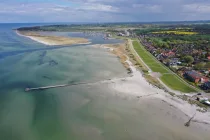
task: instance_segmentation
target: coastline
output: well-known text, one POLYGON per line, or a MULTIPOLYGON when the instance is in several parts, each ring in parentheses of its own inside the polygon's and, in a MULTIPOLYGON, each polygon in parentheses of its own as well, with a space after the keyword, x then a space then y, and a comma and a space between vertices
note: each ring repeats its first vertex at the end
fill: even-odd
MULTIPOLYGON (((128 56, 123 52, 118 52, 116 46, 112 45, 101 45, 96 47, 105 49, 109 52, 117 56, 120 60, 127 70, 129 69, 131 76, 129 77, 125 77, 125 79, 124 80, 120 79, 114 79, 109 85, 110 88, 118 92, 123 93, 122 96, 128 96, 128 98, 136 98, 139 100, 145 100, 149 103, 150 101, 152 105, 152 100, 156 100, 161 102, 163 103, 156 106, 161 106, 162 104, 166 104, 177 109, 177 111, 182 112, 183 115, 179 116, 175 114, 174 115, 181 118, 184 120, 188 120, 195 114, 196 114, 194 118, 191 123, 193 124, 194 123, 199 124, 203 127, 208 127, 204 129, 209 129, 210 131, 209 125, 210 127, 210 112, 199 112, 203 109, 193 104, 189 104, 188 102, 181 99, 177 96, 173 96, 163 89, 161 89, 149 83, 143 75, 132 62, 128 56), (122 54, 126 56, 126 61, 122 55, 122 54)), ((168 107, 164 107, 165 110, 166 109, 168 107)), ((185 122, 183 122, 183 126, 185 122)))
POLYGON ((46 45, 52 46, 54 45, 48 42, 37 39, 31 36, 28 36, 20 34, 17 30, 15 31, 17 35, 28 38, 32 40, 40 43, 46 45))
MULTIPOLYGON (((75 45, 79 44, 77 45, 82 44, 80 45, 84 44, 88 44, 92 43, 86 39, 86 42, 85 40, 83 44, 81 41, 81 43, 78 41, 79 42, 75 41, 74 43, 74 39, 80 39, 78 38, 72 38, 60 37, 60 38, 56 36, 51 36, 59 39, 61 38, 68 39, 71 41, 73 41, 68 43, 62 42, 60 39, 59 42, 57 42, 53 41, 53 38, 51 42, 50 40, 47 41, 42 38, 43 37, 48 37, 46 36, 38 36, 40 37, 30 35, 26 35, 22 34, 17 30, 15 30, 16 34, 20 36, 28 38, 32 40, 48 46, 52 46, 65 45, 75 45)), ((82 37, 81 39, 83 39, 82 37)))
MULTIPOLYGON (((117 56, 121 62, 125 67, 131 75, 130 77, 126 77, 125 80, 120 79, 112 79, 113 83, 110 83, 109 86, 112 89, 118 92, 122 93, 126 96, 133 97, 137 99, 146 100, 149 104, 150 100, 158 100, 168 104, 168 106, 172 106, 174 107, 184 114, 183 116, 179 116, 179 117, 187 119, 191 117, 196 113, 196 114, 195 118, 191 121, 194 123, 198 123, 204 125, 210 125, 210 112, 202 113, 197 110, 201 108, 195 105, 191 105, 186 101, 184 101, 177 97, 172 96, 162 89, 160 89, 156 87, 149 83, 140 71, 136 68, 135 64, 133 64, 128 55, 120 49, 116 49, 117 47, 113 45, 92 45, 94 46, 108 50, 111 53, 117 56)), ((20 36, 26 37, 37 42, 50 46, 58 45, 51 42, 48 42, 37 38, 32 36, 29 36, 21 34, 16 30, 16 33, 20 36)), ((76 43, 79 44, 89 44, 90 42, 88 43, 76 43)))

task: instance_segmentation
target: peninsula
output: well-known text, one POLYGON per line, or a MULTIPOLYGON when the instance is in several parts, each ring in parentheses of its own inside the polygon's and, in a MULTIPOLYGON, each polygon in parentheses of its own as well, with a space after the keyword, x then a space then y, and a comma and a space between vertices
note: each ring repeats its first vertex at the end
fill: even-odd
POLYGON ((90 43, 88 39, 83 38, 69 37, 59 36, 43 35, 39 32, 33 31, 22 31, 16 30, 16 33, 19 35, 27 37, 33 40, 43 44, 51 46, 64 45, 69 45, 84 44, 88 44, 90 43))

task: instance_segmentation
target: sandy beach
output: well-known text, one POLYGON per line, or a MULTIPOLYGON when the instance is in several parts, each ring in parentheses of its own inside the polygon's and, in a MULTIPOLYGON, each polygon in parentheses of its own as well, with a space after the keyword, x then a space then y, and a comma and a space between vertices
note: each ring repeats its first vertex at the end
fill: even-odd
MULTIPOLYGON (((130 76, 128 77, 112 79, 111 81, 108 81, 108 84, 110 88, 111 89, 122 94, 118 96, 123 96, 127 98, 128 99, 132 99, 139 100, 139 102, 146 102, 147 104, 151 104, 159 109, 165 110, 165 112, 170 112, 172 116, 176 116, 177 118, 181 118, 183 121, 183 126, 195 113, 195 116, 192 121, 191 123, 194 128, 194 124, 198 125, 204 129, 206 130, 206 129, 210 131, 210 112, 203 113, 199 111, 201 108, 195 105, 192 105, 176 96, 173 96, 168 93, 164 90, 156 87, 148 82, 143 75, 130 60, 128 56, 127 56, 123 47, 121 47, 125 44, 111 45, 102 45, 98 44, 96 45, 92 45, 92 47, 97 48, 105 49, 107 51, 117 56, 126 69, 130 71, 130 76), (176 112, 171 112, 170 107, 176 108, 176 112)), ((33 36, 26 36, 16 32, 18 35, 22 36, 27 37, 35 41, 42 43, 46 45, 58 45, 57 43, 49 42, 33 36)))
MULTIPOLYGON (((147 81, 144 77, 142 73, 135 67, 129 59, 128 55, 127 58, 124 63, 128 64, 125 68, 129 67, 131 71, 131 75, 130 77, 126 77, 123 79, 113 79, 111 84, 110 82, 109 86, 110 88, 119 92, 123 94, 119 96, 124 96, 131 99, 135 98, 139 100, 140 101, 144 100, 148 104, 152 104, 155 106, 159 107, 167 112, 170 112, 170 111, 168 107, 172 107, 176 108, 177 112, 173 112, 172 111, 171 114, 181 118, 186 121, 190 119, 193 115, 195 115, 194 120, 193 118, 191 124, 197 124, 201 125, 202 128, 210 130, 210 112, 207 112, 203 113, 197 110, 202 110, 199 106, 189 104, 188 102, 181 99, 176 96, 173 96, 168 93, 164 90, 160 89, 149 83, 147 81), (154 99, 157 103, 159 100, 159 104, 154 103, 154 99), (176 115, 178 111, 182 113, 178 113, 180 116, 176 115)), ((111 52, 119 57, 122 62, 122 60, 122 56, 118 55, 123 53, 123 51, 116 53, 116 49, 118 49, 112 46, 108 45, 102 45, 97 47, 102 48, 103 48, 110 52, 111 52)), ((179 95, 179 92, 176 93, 179 95)), ((185 122, 183 122, 183 126, 185 122)), ((127 54, 122 54, 125 55, 127 54)))
POLYGON ((132 76, 127 78, 123 81, 117 81, 113 84, 110 85, 113 89, 125 94, 133 96, 137 96, 141 98, 145 98, 149 101, 150 99, 154 98, 158 100, 163 100, 169 104, 167 105, 171 105, 175 107, 181 111, 186 115, 190 117, 192 117, 196 112, 195 120, 194 118, 195 121, 208 123, 210 125, 210 112, 202 113, 196 110, 200 108, 194 105, 190 105, 189 103, 178 98, 170 95, 161 89, 159 89, 148 83, 144 77, 142 75, 132 64, 128 59, 127 61, 132 71, 132 76))
POLYGON ((21 32, 16 30, 16 35, 17 33, 20 37, 21 36, 25 37, 30 38, 30 39, 43 44, 48 46, 65 45, 69 45, 84 44, 88 44, 92 43, 87 39, 83 38, 74 38, 58 36, 48 36, 42 35, 36 32, 21 32))

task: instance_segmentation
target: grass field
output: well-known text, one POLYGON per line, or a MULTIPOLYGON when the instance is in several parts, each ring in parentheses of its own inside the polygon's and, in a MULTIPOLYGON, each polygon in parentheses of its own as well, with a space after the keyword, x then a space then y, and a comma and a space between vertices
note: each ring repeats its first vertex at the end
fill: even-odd
POLYGON ((192 92, 197 92, 189 86, 184 82, 181 80, 180 80, 178 76, 173 74, 172 72, 160 63, 148 52, 144 48, 138 41, 133 41, 133 44, 134 48, 138 54, 142 59, 150 68, 153 72, 158 72, 162 74, 161 78, 160 76, 161 81, 167 85, 169 87, 174 90, 176 90, 187 93, 192 92))
POLYGON ((181 91, 184 92, 196 92, 195 90, 190 87, 186 85, 181 81, 180 80, 176 75, 162 75, 164 76, 160 76, 162 77, 160 78, 163 83, 164 83, 169 87, 175 90, 181 91))
POLYGON ((183 31, 160 31, 156 32, 151 32, 154 34, 171 34, 171 33, 179 35, 192 35, 199 34, 197 32, 183 31))

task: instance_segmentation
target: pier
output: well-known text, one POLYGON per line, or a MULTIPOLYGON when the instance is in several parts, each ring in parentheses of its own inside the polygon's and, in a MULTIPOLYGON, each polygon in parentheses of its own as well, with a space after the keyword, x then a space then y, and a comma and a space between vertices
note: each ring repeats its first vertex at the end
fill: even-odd
POLYGON ((79 85, 90 84, 88 83, 76 83, 74 84, 68 84, 60 85, 48 86, 33 88, 25 88, 25 92, 28 92, 38 90, 44 90, 54 88, 65 87, 79 85))
POLYGON ((75 83, 67 84, 59 85, 47 86, 32 88, 25 88, 25 92, 27 92, 39 90, 45 90, 53 88, 70 87, 69 86, 85 85, 91 85, 95 84, 108 83, 117 81, 119 80, 124 81, 129 77, 125 77, 121 78, 117 78, 104 80, 95 82, 87 82, 75 83))

